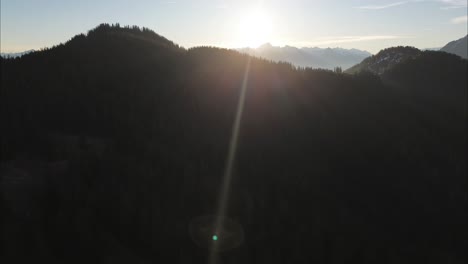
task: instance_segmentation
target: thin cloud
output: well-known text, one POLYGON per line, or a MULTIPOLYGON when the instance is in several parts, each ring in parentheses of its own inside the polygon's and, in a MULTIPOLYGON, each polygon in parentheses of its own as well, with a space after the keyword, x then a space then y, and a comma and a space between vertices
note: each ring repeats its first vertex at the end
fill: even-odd
POLYGON ((467 7, 468 4, 466 0, 438 0, 441 2, 449 6, 456 8, 467 7))
POLYGON ((393 7, 403 5, 408 3, 408 1, 399 1, 401 2, 396 2, 383 5, 372 5, 364 6, 354 7, 358 9, 376 10, 384 9, 393 7))
POLYGON ((452 19, 451 18, 451 23, 454 24, 466 24, 468 21, 468 16, 466 15, 464 16, 456 17, 452 19))
POLYGON ((468 3, 467 0, 436 0, 439 2, 445 5, 446 6, 441 7, 441 9, 446 10, 451 9, 466 8, 468 7, 468 3))
POLYGON ((385 4, 379 5, 371 5, 354 7, 357 9, 376 10, 378 10, 385 9, 394 7, 404 5, 411 3, 422 3, 437 2, 443 5, 441 9, 445 10, 463 8, 467 8, 468 6, 468 1, 466 0, 408 0, 406 1, 402 1, 385 4))

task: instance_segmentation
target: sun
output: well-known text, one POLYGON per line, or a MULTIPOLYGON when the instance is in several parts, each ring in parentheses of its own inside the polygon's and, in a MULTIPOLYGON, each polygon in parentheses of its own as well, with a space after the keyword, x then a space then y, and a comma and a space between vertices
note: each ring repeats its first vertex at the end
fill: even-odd
POLYGON ((255 9, 246 13, 242 18, 240 22, 238 36, 239 34, 239 39, 240 45, 255 48, 263 44, 271 41, 273 26, 271 18, 261 9, 255 9))

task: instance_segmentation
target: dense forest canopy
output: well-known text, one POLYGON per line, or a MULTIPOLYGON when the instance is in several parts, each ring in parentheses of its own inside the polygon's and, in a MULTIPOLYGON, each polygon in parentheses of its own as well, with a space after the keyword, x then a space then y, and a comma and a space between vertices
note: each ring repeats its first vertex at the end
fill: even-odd
POLYGON ((103 24, 85 34, 78 35, 63 44, 15 58, 1 58, 1 157, 3 254, 0 259, 24 261, 41 259, 54 263, 91 261, 108 263, 151 263, 159 261, 187 263, 205 263, 209 253, 193 244, 188 233, 188 225, 196 217, 215 213, 235 114, 246 67, 250 63, 244 109, 227 215, 242 226, 245 237, 241 246, 218 255, 222 263, 465 263, 467 246, 466 113, 467 60, 441 52, 417 51, 418 55, 397 63, 379 74, 357 69, 353 74, 305 68, 250 57, 235 51, 211 47, 183 48, 145 28, 103 24))

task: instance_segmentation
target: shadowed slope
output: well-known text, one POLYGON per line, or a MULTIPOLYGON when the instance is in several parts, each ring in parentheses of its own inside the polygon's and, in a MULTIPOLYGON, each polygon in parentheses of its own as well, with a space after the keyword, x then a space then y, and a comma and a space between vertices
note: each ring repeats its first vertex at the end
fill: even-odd
POLYGON ((29 54, 17 59, 2 59, 2 95, 0 99, 2 127, 2 188, 9 190, 1 201, 4 252, 1 259, 19 261, 44 260, 50 263, 117 262, 137 262, 206 263, 210 253, 192 241, 189 232, 190 223, 199 216, 217 214, 219 195, 241 88, 245 78, 246 63, 250 59, 250 70, 238 135, 236 160, 233 164, 225 215, 244 230, 242 244, 218 256, 221 263, 368 263, 465 262, 466 238, 466 102, 459 98, 466 89, 466 61, 447 54, 426 52, 404 63, 399 63, 380 76, 366 73, 350 75, 321 70, 299 70, 286 63, 274 63, 222 49, 203 47, 185 50, 150 31, 103 25, 62 45, 29 54), (11 194, 29 192, 22 200, 11 194))

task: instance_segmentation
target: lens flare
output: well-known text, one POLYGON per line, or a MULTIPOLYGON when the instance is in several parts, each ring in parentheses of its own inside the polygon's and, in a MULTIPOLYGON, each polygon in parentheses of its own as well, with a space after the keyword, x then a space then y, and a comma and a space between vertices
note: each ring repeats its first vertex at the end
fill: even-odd
MULTIPOLYGON (((230 141, 229 148, 220 195, 219 204, 217 214, 217 218, 215 224, 215 234, 219 234, 223 230, 224 226, 223 225, 225 217, 228 202, 233 169, 238 143, 238 139, 240 127, 241 122, 244 108, 246 92, 248 84, 248 80, 249 76, 251 59, 248 57, 240 92, 235 119, 233 124, 230 141)), ((214 264, 216 261, 217 244, 214 244, 212 248, 211 260, 210 262, 214 264)))

